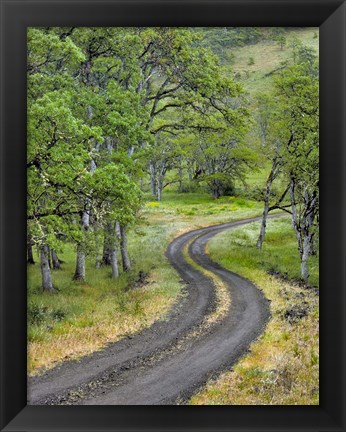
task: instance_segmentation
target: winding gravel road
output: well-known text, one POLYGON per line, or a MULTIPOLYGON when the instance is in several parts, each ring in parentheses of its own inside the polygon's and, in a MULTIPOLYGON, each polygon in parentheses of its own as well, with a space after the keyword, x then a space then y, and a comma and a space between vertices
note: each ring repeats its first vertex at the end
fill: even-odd
POLYGON ((111 344, 103 350, 84 357, 78 361, 68 361, 40 376, 28 379, 28 404, 35 405, 152 405, 184 403, 211 377, 228 368, 241 356, 246 353, 251 342, 262 333, 270 315, 268 302, 260 291, 251 282, 211 261, 205 252, 206 243, 215 235, 221 231, 256 221, 261 218, 252 218, 244 220, 208 227, 188 232, 173 240, 167 250, 167 257, 178 272, 186 285, 183 294, 166 319, 157 322, 149 328, 133 336, 111 344), (189 256, 200 266, 212 273, 226 285, 231 299, 230 307, 220 320, 207 327, 203 326, 204 321, 217 307, 215 286, 213 280, 188 263, 184 257, 183 250, 188 244, 189 256))

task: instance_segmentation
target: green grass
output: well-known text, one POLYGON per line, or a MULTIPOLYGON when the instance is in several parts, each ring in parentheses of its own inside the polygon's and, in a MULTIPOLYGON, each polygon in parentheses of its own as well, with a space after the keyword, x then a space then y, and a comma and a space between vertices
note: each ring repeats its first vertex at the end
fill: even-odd
POLYGON ((51 367, 66 358, 74 358, 88 353, 100 348, 109 342, 116 340, 150 325, 157 319, 165 314, 180 293, 181 285, 175 272, 169 265, 164 256, 164 249, 168 242, 168 235, 163 226, 143 226, 140 232, 132 231, 129 237, 129 249, 134 268, 130 273, 122 273, 117 280, 110 279, 110 268, 95 269, 94 258, 87 258, 87 274, 85 283, 72 281, 75 258, 75 251, 73 245, 65 245, 63 253, 58 254, 64 262, 62 270, 52 272, 54 285, 58 290, 58 294, 42 293, 39 265, 28 266, 28 336, 29 346, 28 367, 30 373, 37 373, 43 368, 51 367), (148 284, 137 290, 127 290, 138 278, 139 270, 149 274, 148 284))
POLYGON ((318 28, 306 28, 296 29, 288 30, 286 47, 281 49, 278 43, 270 40, 265 41, 261 41, 257 44, 234 48, 230 50, 234 57, 230 70, 235 74, 251 95, 261 92, 268 92, 272 86, 272 75, 265 76, 280 67, 281 63, 292 58, 292 49, 290 45, 293 37, 297 37, 303 44, 311 48, 315 49, 318 55, 319 45, 318 28), (249 64, 249 58, 253 58, 253 64, 249 64))
POLYGON ((222 197, 216 200, 206 193, 179 193, 172 191, 165 191, 162 202, 151 201, 153 197, 147 196, 147 202, 144 214, 149 215, 154 218, 163 218, 170 217, 179 224, 185 225, 188 221, 194 225, 202 224, 218 223, 224 221, 234 220, 247 215, 257 215, 262 209, 262 203, 242 197, 232 196, 228 196, 222 197))
MULTIPOLYGON (((291 280, 296 281, 300 281, 300 261, 297 248, 297 241, 291 226, 291 222, 290 217, 276 219, 267 221, 267 233, 261 252, 255 247, 259 233, 259 223, 253 223, 245 226, 240 230, 233 230, 229 232, 220 234, 211 240, 209 245, 211 253, 214 259, 226 267, 231 267, 236 271, 238 271, 247 276, 251 270, 259 268, 271 273, 278 273, 291 280)), ((319 286, 319 269, 317 256, 311 256, 309 259, 309 265, 310 275, 309 284, 319 286)))

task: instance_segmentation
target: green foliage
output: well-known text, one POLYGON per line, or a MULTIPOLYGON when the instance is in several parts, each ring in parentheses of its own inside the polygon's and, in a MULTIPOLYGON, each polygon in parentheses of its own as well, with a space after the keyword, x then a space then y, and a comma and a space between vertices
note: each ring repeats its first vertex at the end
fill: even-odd
POLYGON ((254 57, 250 56, 252 57, 249 57, 248 63, 249 67, 250 65, 254 65, 255 63, 254 57))
POLYGON ((29 325, 34 325, 38 326, 44 323, 47 325, 47 323, 52 321, 57 322, 62 321, 66 316, 66 312, 60 308, 54 309, 56 308, 50 309, 49 307, 37 304, 38 303, 31 302, 28 306, 27 312, 28 322, 29 325))
POLYGON ((226 56, 225 50, 228 48, 242 46, 249 44, 254 44, 266 37, 265 32, 261 29, 253 27, 234 27, 230 28, 224 27, 218 28, 200 28, 194 29, 200 33, 201 40, 200 44, 211 47, 214 52, 221 57, 226 56))
POLYGON ((30 304, 28 308, 27 315, 28 313, 28 322, 32 324, 39 324, 45 319, 47 308, 42 306, 38 306, 37 304, 30 304))
POLYGON ((288 172, 296 178, 298 182, 302 182, 307 187, 318 188, 319 170, 319 91, 318 68, 315 58, 310 57, 310 51, 300 51, 308 54, 301 58, 303 61, 288 68, 276 80, 276 86, 280 101, 283 105, 282 117, 280 123, 282 130, 282 140, 287 143, 283 148, 283 155, 288 172))
POLYGON ((278 28, 273 28, 271 32, 271 38, 280 45, 280 48, 283 49, 283 48, 286 44, 286 34, 285 29, 281 27, 276 27, 278 28))
POLYGON ((96 221, 101 222, 108 219, 112 220, 116 220, 125 225, 129 225, 133 222, 140 207, 140 190, 136 183, 132 181, 126 173, 121 165, 110 163, 96 170, 95 173, 87 175, 85 183, 86 190, 90 192, 91 201, 93 206, 93 213, 96 221))
POLYGON ((86 236, 77 220, 85 210, 85 204, 98 223, 115 216, 127 223, 132 222, 139 207, 139 189, 126 172, 130 164, 107 167, 103 166, 99 146, 109 134, 125 149, 148 134, 140 125, 138 118, 144 113, 137 94, 114 83, 109 85, 99 75, 102 63, 97 61, 112 49, 111 43, 125 32, 114 29, 52 29, 30 29, 28 34, 28 220, 32 240, 38 244, 45 243, 57 249, 61 238, 87 242, 92 248, 91 236, 86 236), (96 162, 99 166, 94 179, 90 168, 96 162))

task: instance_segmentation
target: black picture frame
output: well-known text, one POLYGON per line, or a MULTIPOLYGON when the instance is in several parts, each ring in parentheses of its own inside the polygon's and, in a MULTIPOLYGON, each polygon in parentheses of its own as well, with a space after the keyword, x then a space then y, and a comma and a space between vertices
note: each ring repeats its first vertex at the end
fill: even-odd
POLYGON ((345 55, 345 2, 338 0, 264 0, 200 0, 162 1, 48 0, 1 0, 1 143, 0 168, 1 298, 1 368, 0 425, 2 431, 185 431, 345 431, 345 269, 345 55), (26 30, 28 26, 63 26, 91 26, 319 26, 320 32, 321 88, 320 92, 321 126, 320 176, 321 180, 321 259, 321 290, 320 294, 321 316, 320 340, 321 344, 321 401, 319 406, 131 406, 26 406, 26 399, 26 178, 26 30))

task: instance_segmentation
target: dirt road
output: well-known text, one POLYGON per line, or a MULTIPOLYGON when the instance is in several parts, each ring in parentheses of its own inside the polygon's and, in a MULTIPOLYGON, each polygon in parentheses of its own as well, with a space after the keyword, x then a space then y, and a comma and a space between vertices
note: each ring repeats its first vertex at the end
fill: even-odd
POLYGON ((211 261, 205 252, 205 245, 211 237, 224 230, 259 220, 259 217, 200 229, 189 232, 175 239, 168 247, 167 258, 179 273, 186 286, 181 297, 166 319, 157 322, 149 328, 133 336, 111 344, 104 350, 85 357, 78 361, 66 362, 38 377, 30 378, 28 384, 28 403, 35 405, 83 404, 88 405, 152 405, 184 403, 211 377, 231 366, 241 356, 247 352, 250 343, 261 334, 270 315, 268 302, 260 291, 251 282, 211 261), (203 324, 208 316, 214 311, 217 305, 215 288, 213 280, 186 261, 182 251, 189 244, 189 254, 193 261, 219 278, 228 289, 231 300, 230 306, 220 321, 207 326, 203 324))

